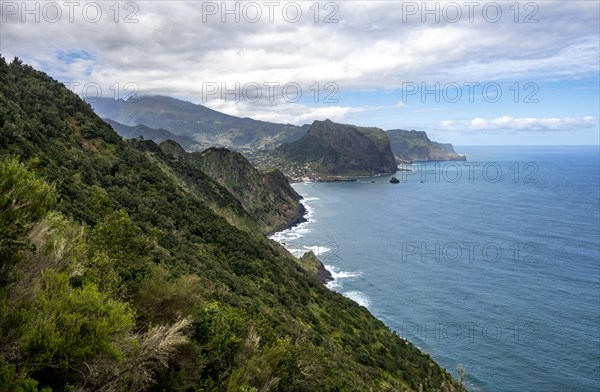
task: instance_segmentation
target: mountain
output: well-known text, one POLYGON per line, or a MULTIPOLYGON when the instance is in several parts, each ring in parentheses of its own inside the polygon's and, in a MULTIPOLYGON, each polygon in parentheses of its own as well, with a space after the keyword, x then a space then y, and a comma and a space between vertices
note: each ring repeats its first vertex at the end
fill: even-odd
MULTIPOLYGON (((129 144, 141 151, 155 153, 159 150, 164 153, 176 157, 205 174, 224 187, 236 198, 252 220, 259 223, 259 228, 266 233, 278 231, 303 221, 304 207, 300 202, 301 198, 293 189, 284 175, 277 169, 260 172, 254 168, 250 162, 239 153, 223 148, 209 148, 201 152, 188 153, 184 150, 201 148, 191 138, 175 135, 163 129, 158 130, 142 125, 130 127, 111 120, 106 120, 122 137, 132 139, 141 137, 153 141, 149 143, 138 140, 129 141, 129 144), (160 142, 160 146, 152 146, 160 142)), ((231 218, 243 216, 237 208, 235 215, 230 214, 230 208, 238 203, 219 203, 209 197, 202 198, 211 205, 216 212, 241 229, 257 229, 246 219, 239 221, 231 218)), ((163 157, 164 162, 172 166, 170 160, 163 157)), ((178 167, 172 167, 176 172, 178 167)))
POLYGON ((355 176, 364 176, 396 172, 397 168, 388 137, 384 131, 378 128, 370 128, 334 123, 329 120, 314 122, 303 137, 296 141, 289 143, 285 143, 273 150, 270 155, 275 161, 276 167, 280 167, 289 176, 296 179, 302 177, 329 179, 336 177, 355 176))
POLYGON ((201 171, 176 158, 167 156, 153 141, 137 140, 127 143, 83 101, 63 85, 16 59, 9 65, 0 56, 0 331, 0 384, 3 390, 71 390, 142 391, 151 390, 268 391, 374 391, 417 390, 464 391, 463 387, 428 356, 398 336, 358 304, 326 288, 309 270, 314 264, 304 259, 305 265, 259 231, 241 230, 217 213, 212 207, 232 203, 231 215, 247 213, 232 194, 201 171))
POLYGON ((106 118, 105 121, 121 136, 125 139, 141 138, 152 140, 157 143, 160 143, 166 140, 174 140, 186 150, 197 149, 201 149, 209 146, 201 146, 196 141, 189 137, 185 136, 176 135, 164 129, 159 129, 151 128, 145 125, 141 124, 134 126, 125 125, 113 120, 106 118))
POLYGON ((166 130, 176 135, 190 137, 200 144, 216 146, 222 146, 235 149, 247 148, 256 149, 270 149, 284 142, 296 140, 304 134, 305 128, 295 126, 288 124, 279 124, 232 116, 208 108, 203 106, 165 96, 137 96, 126 101, 109 98, 101 98, 90 102, 94 110, 100 117, 107 118, 126 125, 133 126, 141 124, 153 128, 166 130))
POLYGON ((160 149, 164 152, 176 157, 189 165, 202 171, 228 190, 231 194, 237 198, 249 215, 259 222, 265 232, 275 232, 302 221, 305 210, 300 201, 302 197, 295 192, 284 175, 276 169, 260 172, 241 154, 224 148, 210 148, 200 152, 188 153, 179 145, 173 141, 169 140, 160 144, 160 149))
POLYGON ((457 154, 451 144, 444 144, 432 142, 424 131, 410 131, 398 129, 386 131, 388 135, 394 155, 400 160, 405 161, 462 161, 466 160, 466 156, 457 154))

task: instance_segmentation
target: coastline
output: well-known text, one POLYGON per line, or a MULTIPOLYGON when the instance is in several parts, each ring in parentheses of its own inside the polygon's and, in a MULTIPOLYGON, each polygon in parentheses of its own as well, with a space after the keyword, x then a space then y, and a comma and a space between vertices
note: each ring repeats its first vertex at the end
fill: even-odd
POLYGON ((397 167, 397 170, 394 172, 384 172, 371 175, 330 175, 318 177, 289 177, 290 184, 311 183, 324 183, 347 182, 357 182, 365 178, 380 177, 390 175, 395 175, 399 171, 412 171, 412 170, 404 168, 397 167))
MULTIPOLYGON (((311 223, 312 209, 308 206, 307 202, 315 199, 302 197, 298 202, 298 217, 286 224, 279 230, 274 230, 266 236, 277 242, 291 253, 298 259, 304 259, 307 255, 316 268, 315 275, 325 286, 331 289, 328 283, 332 283, 336 280, 333 274, 321 260, 319 260, 313 249, 302 249, 290 247, 289 241, 284 241, 286 234, 290 234, 293 230, 304 228, 307 224, 311 223), (312 257, 308 255, 312 253, 312 257)), ((297 235, 292 236, 297 238, 297 235)), ((317 249, 317 254, 320 252, 317 249)))
POLYGON ((298 206, 296 210, 296 214, 295 218, 290 221, 279 226, 266 233, 266 236, 270 238, 278 233, 291 229, 303 223, 307 222, 307 218, 308 213, 306 207, 302 201, 303 199, 302 197, 298 202, 298 206))

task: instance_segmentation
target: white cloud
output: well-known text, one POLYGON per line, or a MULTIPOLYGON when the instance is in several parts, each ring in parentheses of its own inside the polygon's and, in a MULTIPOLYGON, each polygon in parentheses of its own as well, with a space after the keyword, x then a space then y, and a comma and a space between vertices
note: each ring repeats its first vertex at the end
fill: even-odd
MULTIPOLYGON (((107 69, 113 73, 112 78, 139 78, 140 85, 148 83, 143 77, 147 69, 161 69, 165 74, 163 85, 170 79, 186 80, 191 87, 198 78, 245 82, 249 80, 260 82, 272 78, 282 82, 310 83, 318 79, 322 81, 337 81, 346 88, 396 88, 402 81, 428 81, 459 78, 494 79, 537 74, 542 70, 544 75, 598 71, 597 19, 593 18, 594 5, 566 5, 554 2, 540 5, 544 23, 514 23, 508 8, 500 23, 486 23, 478 12, 474 24, 468 21, 466 15, 457 23, 421 23, 420 14, 405 20, 401 4, 378 1, 363 3, 337 3, 339 10, 335 17, 346 22, 326 24, 321 21, 327 13, 321 9, 320 23, 314 24, 310 4, 303 4, 303 17, 299 23, 287 23, 276 11, 274 23, 268 23, 266 8, 260 23, 247 23, 243 18, 236 24, 229 15, 229 22, 222 23, 220 14, 212 16, 203 24, 202 3, 178 1, 138 2, 137 23, 113 23, 114 12, 105 3, 103 17, 98 23, 87 23, 78 12, 73 24, 64 17, 57 23, 20 23, 19 15, 11 16, 3 26, 2 52, 46 63, 51 67, 60 65, 55 57, 59 51, 82 48, 95 55, 94 77, 102 77, 107 69), (575 15, 579 21, 565 26, 575 15)), ((120 20, 128 13, 121 9, 120 20)))
POLYGON ((574 118, 570 117, 560 118, 537 118, 531 117, 517 118, 509 116, 498 117, 500 118, 488 119, 477 117, 467 121, 444 120, 439 123, 439 128, 443 130, 466 132, 503 131, 501 130, 516 131, 535 132, 542 131, 567 131, 578 130, 595 127, 598 123, 594 117, 588 116, 574 118))
MULTIPOLYGON (((497 23, 485 22, 479 7, 470 23, 466 9, 457 24, 443 20, 421 23, 421 13, 408 17, 403 2, 374 1, 362 2, 334 2, 338 9, 334 16, 340 23, 323 23, 323 19, 336 9, 323 9, 324 3, 320 3, 319 23, 314 22, 313 2, 295 2, 302 5, 303 16, 298 23, 287 23, 282 16, 283 2, 275 9, 273 24, 268 21, 268 10, 263 6, 261 21, 249 24, 243 17, 235 24, 230 14, 226 23, 221 22, 222 14, 207 16, 203 11, 204 2, 182 1, 148 1, 130 2, 139 8, 134 17, 138 23, 122 23, 132 9, 123 9, 124 2, 120 3, 119 23, 114 22, 114 5, 110 2, 95 2, 103 6, 103 17, 95 24, 82 19, 83 1, 76 9, 74 24, 68 21, 65 5, 63 18, 57 23, 33 22, 21 23, 21 14, 10 15, 2 8, 0 51, 7 59, 15 55, 61 79, 97 83, 105 87, 134 82, 141 93, 194 97, 195 103, 202 103, 203 82, 233 83, 297 82, 306 92, 316 83, 336 82, 341 94, 359 91, 400 88, 404 82, 431 83, 566 79, 597 75, 599 70, 598 3, 581 1, 557 2, 538 2, 540 23, 515 23, 509 2, 503 4, 504 17, 497 23), (89 53, 92 58, 66 63, 59 58, 60 52, 80 50, 89 53)), ((330 113, 333 118, 356 110, 343 103, 325 108, 290 110, 290 105, 280 101, 271 110, 278 119, 289 111, 286 123, 303 119, 301 112, 330 113)), ((256 106, 237 109, 252 116, 269 116, 264 107, 256 106)), ((442 10, 449 2, 436 2, 442 10)))
POLYGON ((255 105, 242 102, 238 103, 223 101, 211 101, 207 105, 213 109, 232 115, 240 117, 251 117, 257 120, 279 123, 290 123, 296 125, 300 125, 311 123, 316 120, 323 120, 328 119, 339 122, 343 121, 349 114, 369 111, 378 108, 372 107, 323 106, 319 107, 311 107, 298 103, 287 103, 284 105, 255 105))

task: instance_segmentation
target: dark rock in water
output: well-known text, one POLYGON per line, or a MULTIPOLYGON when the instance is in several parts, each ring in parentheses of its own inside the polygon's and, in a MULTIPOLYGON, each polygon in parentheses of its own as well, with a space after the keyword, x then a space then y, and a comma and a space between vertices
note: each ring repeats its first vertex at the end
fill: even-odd
POLYGON ((396 184, 400 182, 395 176, 390 179, 390 183, 395 184, 396 184))
POLYGON ((317 277, 322 283, 326 283, 334 280, 334 279, 331 273, 327 270, 323 264, 320 264, 317 268, 317 277))

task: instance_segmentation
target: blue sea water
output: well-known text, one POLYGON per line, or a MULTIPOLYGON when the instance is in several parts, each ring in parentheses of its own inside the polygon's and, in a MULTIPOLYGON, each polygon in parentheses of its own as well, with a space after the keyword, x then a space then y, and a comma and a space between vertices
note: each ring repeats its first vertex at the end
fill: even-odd
POLYGON ((599 148, 586 146, 518 147, 468 147, 456 148, 467 156, 467 162, 421 164, 412 166, 413 172, 397 172, 398 184, 389 184, 390 176, 363 178, 358 182, 294 184, 294 188, 303 195, 309 210, 309 222, 274 236, 297 255, 312 248, 337 279, 328 286, 367 308, 401 336, 411 341, 456 376, 459 363, 466 371, 468 389, 478 391, 600 391, 600 221, 599 148))

